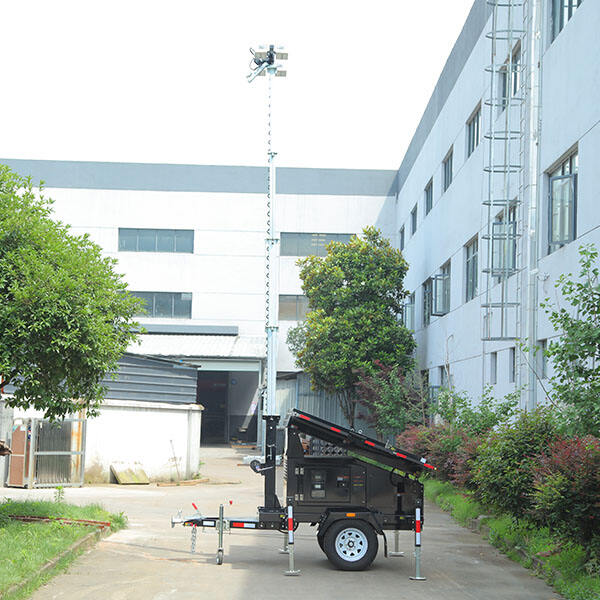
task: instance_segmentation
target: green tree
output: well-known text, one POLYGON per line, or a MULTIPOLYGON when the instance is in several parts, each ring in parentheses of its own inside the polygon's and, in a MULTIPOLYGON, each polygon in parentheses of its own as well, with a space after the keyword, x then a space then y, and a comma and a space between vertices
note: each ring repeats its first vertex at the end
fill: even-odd
POLYGON ((366 415, 360 415, 375 428, 379 439, 383 439, 389 436, 394 436, 403 432, 411 425, 424 425, 427 421, 426 393, 423 388, 421 377, 414 368, 407 372, 402 368, 397 366, 386 366, 375 360, 378 371, 371 375, 360 374, 361 378, 356 385, 360 405, 368 410, 366 415))
POLYGON ((8 406, 40 409, 49 418, 57 418, 84 408, 92 415, 96 413, 105 391, 100 382, 107 372, 116 368, 116 362, 136 336, 137 323, 132 319, 140 307, 139 301, 128 293, 121 277, 114 272, 115 260, 102 256, 101 248, 85 236, 70 235, 68 226, 52 219, 52 201, 35 192, 30 178, 25 179, 0 164, 0 370, 5 386, 11 383, 15 387, 13 395, 3 398, 8 406))
POLYGON ((575 279, 572 273, 562 274, 558 279, 555 286, 570 306, 562 307, 552 304, 548 298, 541 305, 545 310, 553 327, 559 335, 558 339, 550 342, 546 351, 546 356, 551 359, 554 367, 554 374, 551 379, 552 389, 549 394, 553 401, 560 405, 575 434, 600 436, 600 290, 598 260, 598 250, 592 245, 582 245, 579 250, 579 258, 580 270, 579 279, 575 279))
POLYGON ((308 299, 310 310, 305 321, 288 332, 288 344, 296 356, 297 366, 310 374, 313 387, 335 396, 348 422, 354 425, 358 397, 355 385, 362 374, 371 375, 377 371, 376 360, 385 365, 397 365, 405 371, 411 370, 413 363, 412 354, 415 344, 412 334, 398 321, 404 296, 403 282, 408 266, 400 252, 392 247, 376 228, 364 228, 362 239, 354 235, 348 244, 333 242, 328 245, 326 257, 309 256, 298 261, 303 290, 308 299))

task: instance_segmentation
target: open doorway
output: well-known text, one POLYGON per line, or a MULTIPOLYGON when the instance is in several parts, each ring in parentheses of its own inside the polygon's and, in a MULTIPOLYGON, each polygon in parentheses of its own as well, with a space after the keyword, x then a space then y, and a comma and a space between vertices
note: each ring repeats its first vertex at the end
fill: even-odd
POLYGON ((201 441, 203 445, 227 443, 229 439, 228 414, 228 372, 221 372, 217 371, 205 372, 199 371, 197 385, 197 401, 205 407, 202 414, 201 441))

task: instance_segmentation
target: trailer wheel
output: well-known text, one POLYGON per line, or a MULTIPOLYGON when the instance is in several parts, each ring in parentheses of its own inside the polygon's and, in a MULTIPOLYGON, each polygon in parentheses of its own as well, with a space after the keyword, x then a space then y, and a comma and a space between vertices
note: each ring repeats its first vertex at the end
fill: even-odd
POLYGON ((320 549, 324 552, 325 552, 324 545, 324 535, 320 534, 317 534, 317 539, 320 549))
POLYGON ((333 523, 328 529, 324 537, 324 551, 330 561, 338 568, 342 570, 357 571, 366 569, 373 562, 378 550, 378 543, 377 536, 372 526, 364 521, 344 519, 333 523))

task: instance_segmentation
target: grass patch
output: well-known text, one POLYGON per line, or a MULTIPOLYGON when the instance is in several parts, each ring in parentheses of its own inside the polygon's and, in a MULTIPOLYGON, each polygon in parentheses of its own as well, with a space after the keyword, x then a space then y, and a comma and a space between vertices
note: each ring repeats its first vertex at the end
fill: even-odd
POLYGON ((109 513, 99 505, 76 506, 62 502, 43 501, 39 502, 28 501, 20 502, 6 500, 0 504, 0 568, 0 596, 4 599, 16 600, 25 597, 60 570, 64 570, 77 555, 77 553, 63 558, 50 573, 45 573, 40 577, 35 576, 45 564, 67 550, 73 544, 96 529, 82 525, 65 525, 58 522, 26 523, 9 519, 8 515, 61 517, 72 519, 85 519, 111 522, 111 530, 116 531, 126 525, 126 519, 123 514, 115 515, 109 513), (31 581, 25 588, 8 596, 4 593, 14 585, 20 584, 31 581))
MULTIPOLYGON (((600 565, 597 560, 589 560, 585 548, 570 541, 566 541, 553 533, 546 527, 540 527, 523 519, 519 521, 508 515, 498 515, 485 520, 490 530, 489 541, 514 560, 529 568, 533 566, 532 558, 540 553, 551 554, 542 558, 543 564, 541 573, 557 592, 569 600, 589 600, 600 598, 600 565)), ((467 524, 469 520, 492 511, 487 511, 466 492, 462 492, 449 483, 429 479, 424 481, 426 498, 436 503, 444 510, 448 511, 461 524, 467 524)))

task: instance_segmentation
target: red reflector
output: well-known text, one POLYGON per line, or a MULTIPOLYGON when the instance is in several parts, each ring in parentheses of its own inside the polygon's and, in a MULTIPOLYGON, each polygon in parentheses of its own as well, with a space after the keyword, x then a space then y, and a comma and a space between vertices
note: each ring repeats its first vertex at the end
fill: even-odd
POLYGON ((416 533, 420 533, 421 531, 421 523, 420 521, 416 521, 416 527, 415 529, 416 533))
POLYGON ((231 525, 232 527, 237 528, 242 528, 244 527, 244 523, 240 522, 232 522, 231 525))
POLYGON ((406 455, 400 453, 396 453, 397 456, 403 458, 407 458, 406 455))
POLYGON ((365 440, 365 444, 372 446, 376 446, 374 445, 376 444, 368 440, 365 440))
POLYGON ((342 433, 343 432, 339 429, 334 427, 330 427, 331 430, 338 433, 342 433))
POLYGON ((298 414, 299 418, 309 421, 311 420, 310 417, 303 415, 299 415, 298 414))
POLYGON ((424 466, 430 469, 435 469, 433 470, 437 469, 432 465, 425 463, 424 466))

